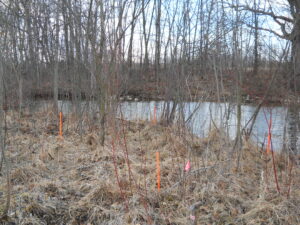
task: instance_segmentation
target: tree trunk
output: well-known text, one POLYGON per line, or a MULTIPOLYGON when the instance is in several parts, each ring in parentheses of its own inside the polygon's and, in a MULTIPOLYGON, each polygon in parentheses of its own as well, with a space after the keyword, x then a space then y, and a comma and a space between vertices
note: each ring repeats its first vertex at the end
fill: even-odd
POLYGON ((289 149, 292 155, 297 155, 298 153, 297 145, 298 139, 298 134, 299 128, 298 130, 299 118, 299 108, 294 106, 292 106, 288 108, 288 137, 289 149))
POLYGON ((6 138, 5 129, 6 124, 5 121, 5 114, 3 106, 5 102, 4 101, 5 92, 4 85, 4 77, 3 60, 1 56, 0 57, 0 147, 1 151, 0 164, 0 172, 1 172, 3 164, 7 165, 6 166, 7 188, 6 199, 6 203, 2 209, 2 211, 0 214, 0 221, 2 221, 2 219, 7 217, 9 211, 10 203, 11 190, 10 183, 11 178, 10 177, 9 165, 9 161, 6 157, 5 150, 5 136, 6 138))
POLYGON ((300 79, 300 23, 297 25, 295 25, 296 32, 297 34, 292 42, 292 55, 293 69, 292 78, 290 81, 290 86, 296 94, 297 91, 299 91, 300 79))
POLYGON ((58 112, 58 75, 59 57, 59 10, 57 7, 56 22, 56 31, 55 49, 54 66, 54 77, 53 92, 54 108, 55 112, 58 112))
POLYGON ((3 71, 2 58, 0 58, 0 147, 1 151, 0 160, 0 172, 1 174, 4 158, 5 158, 4 151, 3 147, 2 142, 4 139, 3 130, 2 128, 4 123, 3 120, 3 114, 4 116, 3 107, 3 71))
POLYGON ((133 39, 136 22, 135 20, 137 5, 137 0, 135 0, 134 3, 132 16, 131 27, 130 39, 129 43, 128 54, 128 60, 129 66, 131 69, 132 65, 133 51, 133 39))
POLYGON ((105 113, 106 107, 106 89, 104 75, 103 65, 103 61, 105 50, 105 42, 106 38, 105 31, 105 24, 106 14, 105 14, 103 2, 101 2, 100 5, 100 24, 101 34, 100 41, 99 45, 100 49, 97 66, 96 78, 97 86, 97 93, 99 106, 100 114, 99 123, 100 121, 100 142, 102 146, 104 146, 105 138, 105 129, 106 111, 105 113))
MULTIPOLYGON (((254 53, 253 51, 254 56, 253 69, 253 74, 255 77, 258 73, 259 62, 259 58, 258 47, 259 43, 258 26, 258 14, 255 10, 254 15, 254 27, 255 25, 254 32, 254 53)), ((254 2, 254 6, 256 10, 257 7, 256 0, 254 2)))
POLYGON ((160 64, 160 60, 161 40, 161 0, 158 0, 154 3, 157 4, 156 20, 155 25, 155 78, 157 82, 158 76, 158 72, 160 64))

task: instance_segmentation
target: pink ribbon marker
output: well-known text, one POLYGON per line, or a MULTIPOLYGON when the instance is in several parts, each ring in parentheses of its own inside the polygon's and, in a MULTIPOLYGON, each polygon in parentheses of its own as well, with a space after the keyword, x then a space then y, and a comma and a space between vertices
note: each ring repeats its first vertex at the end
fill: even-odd
POLYGON ((188 172, 189 171, 191 167, 189 159, 187 163, 186 162, 185 171, 188 172))
POLYGON ((194 221, 196 219, 194 215, 190 215, 190 219, 194 221))

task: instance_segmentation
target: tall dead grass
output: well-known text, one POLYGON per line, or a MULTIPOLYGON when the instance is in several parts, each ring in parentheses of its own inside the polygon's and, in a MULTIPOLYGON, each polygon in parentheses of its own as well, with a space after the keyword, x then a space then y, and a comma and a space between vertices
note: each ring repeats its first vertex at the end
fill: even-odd
MULTIPOLYGON (((300 224, 300 184, 299 167, 295 165, 291 168, 292 162, 285 155, 275 154, 275 164, 278 171, 278 181, 282 188, 281 194, 277 193, 272 168, 271 159, 266 156, 250 142, 244 142, 240 171, 228 167, 228 161, 237 159, 227 157, 233 144, 221 130, 214 130, 205 138, 198 138, 190 134, 184 135, 177 133, 175 128, 155 125, 142 121, 131 122, 115 120, 109 128, 104 147, 99 145, 98 140, 97 129, 80 136, 76 131, 76 126, 66 118, 67 127, 62 140, 57 139, 56 126, 51 133, 49 124, 58 124, 56 120, 44 119, 44 114, 23 118, 17 123, 10 114, 8 141, 9 157, 12 162, 12 172, 11 181, 13 185, 10 221, 16 224, 67 224, 71 225, 84 224, 200 224, 300 224), (160 152, 161 174, 161 192, 156 191, 156 167, 155 154, 158 150, 160 152), (184 172, 184 166, 188 159, 192 163, 190 172, 184 172)), ((0 177, 0 212, 5 198, 4 177, 0 177)))

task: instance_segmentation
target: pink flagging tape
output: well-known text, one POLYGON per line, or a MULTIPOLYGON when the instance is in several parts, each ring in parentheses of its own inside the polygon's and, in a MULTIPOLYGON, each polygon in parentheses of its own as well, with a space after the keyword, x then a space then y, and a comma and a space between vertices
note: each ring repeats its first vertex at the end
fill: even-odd
POLYGON ((188 160, 185 167, 185 171, 188 172, 189 172, 191 167, 190 162, 189 160, 188 160))

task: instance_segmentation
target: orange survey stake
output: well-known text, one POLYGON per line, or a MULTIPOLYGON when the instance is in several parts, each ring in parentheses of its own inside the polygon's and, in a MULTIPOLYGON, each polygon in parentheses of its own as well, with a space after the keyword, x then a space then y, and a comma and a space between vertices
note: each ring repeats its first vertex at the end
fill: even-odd
POLYGON ((160 157, 159 152, 156 152, 156 160, 157 174, 157 190, 160 191, 160 157))
POLYGON ((59 127, 59 135, 62 139, 62 128, 63 124, 62 117, 62 112, 60 112, 59 115, 60 120, 59 127))
POLYGON ((157 110, 156 105, 154 106, 153 119, 153 124, 156 124, 157 122, 157 114, 156 116, 157 110))

